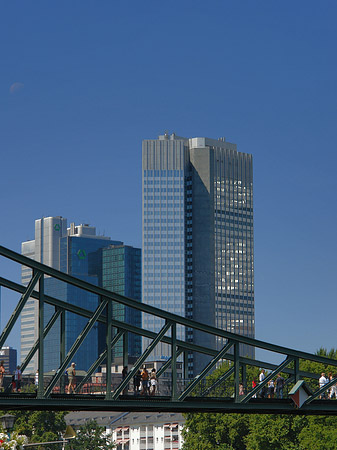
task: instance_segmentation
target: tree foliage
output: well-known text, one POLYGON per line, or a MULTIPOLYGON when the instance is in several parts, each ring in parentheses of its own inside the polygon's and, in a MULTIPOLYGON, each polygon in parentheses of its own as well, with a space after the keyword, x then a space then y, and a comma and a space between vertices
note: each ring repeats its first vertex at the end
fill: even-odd
POLYGON ((67 450, 81 450, 85 449, 96 450, 109 450, 115 448, 113 441, 112 443, 111 435, 105 433, 105 428, 98 425, 96 421, 91 420, 82 425, 77 432, 77 436, 69 442, 66 447, 67 450))
POLYGON ((41 442, 59 440, 65 431, 66 425, 64 417, 68 412, 40 411, 21 411, 15 410, 13 411, 0 412, 0 415, 9 414, 15 416, 14 428, 14 432, 18 433, 18 434, 27 436, 29 442, 41 442))

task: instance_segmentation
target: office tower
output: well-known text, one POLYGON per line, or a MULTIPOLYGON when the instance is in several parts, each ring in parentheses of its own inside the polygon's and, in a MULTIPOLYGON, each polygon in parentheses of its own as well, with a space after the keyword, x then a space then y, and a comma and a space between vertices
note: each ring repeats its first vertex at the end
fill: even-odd
MULTIPOLYGON (((67 219, 60 217, 49 217, 36 220, 35 225, 35 239, 22 243, 22 254, 54 268, 93 284, 102 286, 102 264, 97 251, 102 248, 111 244, 121 244, 121 241, 113 241, 108 237, 96 235, 96 229, 87 225, 78 225, 72 224, 67 229, 67 219)), ((45 293, 64 301, 68 301, 84 308, 94 311, 100 302, 97 296, 50 277, 45 277, 45 293)), ((21 360, 24 360, 38 336, 38 301, 29 298, 21 316, 21 360)), ((74 357, 78 369, 86 370, 98 355, 100 345, 99 340, 98 327, 95 327, 89 334, 74 357)), ((58 320, 48 334, 44 341, 45 355, 45 372, 58 368, 60 360, 60 324, 58 320)), ((70 349, 78 335, 83 329, 87 320, 71 313, 66 312, 66 352, 70 349)), ((31 270, 23 266, 22 271, 22 283, 27 285, 31 276, 31 270)), ((26 368, 27 372, 34 372, 37 368, 37 354, 26 368)), ((45 325, 54 311, 54 307, 45 304, 45 325)))
POLYGON ((4 360, 5 374, 13 374, 17 366, 17 350, 9 346, 5 346, 7 347, 2 347, 0 351, 0 361, 4 360))
MULTIPOLYGON (((25 256, 60 270, 60 261, 59 257, 60 251, 60 238, 67 233, 67 220, 61 217, 48 217, 35 221, 35 239, 21 243, 21 253, 25 256)), ((30 297, 27 302, 21 314, 21 361, 23 362, 38 337, 38 302, 30 297)), ((32 270, 28 267, 22 266, 21 277, 22 284, 27 286, 32 276, 32 270)), ((27 367, 27 372, 35 372, 37 368, 37 360, 38 356, 36 353, 27 367)), ((37 291, 38 286, 34 287, 37 291)))
MULTIPOLYGON (((154 140, 143 140, 142 164, 143 220, 143 257, 142 302, 238 334, 254 337, 253 201, 252 155, 237 152, 236 145, 226 142, 224 138, 217 140, 205 138, 186 138, 165 134, 154 140)), ((177 331, 178 338, 219 350, 224 344, 221 338, 216 343, 210 335, 181 328, 177 331)), ((200 370, 207 361, 204 356, 190 354, 189 359, 189 370, 191 374, 200 370)), ((159 330, 163 323, 149 315, 143 315, 143 328, 159 330)), ((167 359, 171 353, 167 345, 161 343, 152 354, 153 359, 167 359)), ((240 350, 243 355, 255 356, 253 349, 244 345, 240 350)), ((145 338, 144 346, 149 344, 145 338)))
MULTIPOLYGON (((141 301, 141 249, 125 245, 112 245, 102 249, 103 288, 136 300, 141 301)), ((114 319, 141 327, 141 312, 114 302, 113 305, 113 315, 114 319)), ((128 333, 128 349, 129 361, 132 363, 141 353, 141 336, 128 333)), ((113 349, 113 363, 118 364, 123 364, 123 343, 121 338, 113 349)))

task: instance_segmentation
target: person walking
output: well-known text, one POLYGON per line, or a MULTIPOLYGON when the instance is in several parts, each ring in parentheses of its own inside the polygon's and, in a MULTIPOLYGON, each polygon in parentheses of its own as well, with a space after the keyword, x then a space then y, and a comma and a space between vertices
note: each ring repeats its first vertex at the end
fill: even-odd
POLYGON ((133 378, 134 394, 134 395, 138 395, 140 390, 141 380, 142 379, 141 372, 139 369, 133 378))
MULTIPOLYGON (((127 377, 128 371, 128 367, 126 366, 125 365, 122 371, 122 381, 125 381, 123 380, 127 377)), ((128 393, 128 386, 129 388, 128 384, 123 390, 123 395, 127 395, 128 393)))
MULTIPOLYGON (((265 377, 265 371, 266 370, 262 369, 259 375, 259 384, 260 384, 264 381, 265 377)), ((260 396, 261 398, 265 398, 266 393, 266 389, 264 385, 260 391, 260 396)))
POLYGON ((17 366, 16 370, 15 371, 14 376, 16 388, 16 392, 21 392, 22 374, 21 369, 20 371, 20 366, 17 366))
MULTIPOLYGON (((257 385, 256 378, 254 377, 252 381, 252 389, 254 389, 257 385)), ((257 397, 255 393, 252 397, 252 398, 256 398, 257 397)))
MULTIPOLYGON (((324 387, 328 382, 328 380, 325 376, 325 372, 321 373, 321 377, 319 379, 319 387, 320 389, 324 387)), ((327 399, 327 392, 325 391, 320 395, 320 399, 327 399)))
MULTIPOLYGON (((336 400, 337 398, 337 382, 331 387, 330 392, 329 398, 332 399, 334 395, 336 400)), ((335 377, 336 379, 336 375, 332 375, 331 371, 329 374, 329 381, 332 381, 335 377)))
POLYGON ((0 363, 0 389, 2 392, 3 388, 4 377, 5 371, 4 363, 3 359, 0 363))
POLYGON ((269 399, 273 399, 274 397, 274 381, 272 380, 271 379, 268 383, 268 387, 267 394, 269 399))
POLYGON ((69 368, 67 370, 69 382, 68 387, 68 394, 72 393, 71 392, 75 394, 76 373, 75 366, 76 368, 76 364, 73 362, 69 368))
POLYGON ((36 390, 38 389, 39 379, 39 372, 37 368, 34 379, 34 382, 36 390))
POLYGON ((142 395, 146 395, 148 394, 148 390, 149 376, 148 372, 145 366, 144 366, 142 371, 141 374, 141 383, 142 389, 140 393, 142 395))
POLYGON ((285 379, 281 376, 280 372, 277 376, 276 383, 276 397, 279 399, 283 399, 283 391, 285 384, 285 379))
POLYGON ((150 379, 150 395, 153 396, 155 395, 156 390, 158 381, 157 380, 156 374, 156 370, 154 367, 151 372, 150 379))

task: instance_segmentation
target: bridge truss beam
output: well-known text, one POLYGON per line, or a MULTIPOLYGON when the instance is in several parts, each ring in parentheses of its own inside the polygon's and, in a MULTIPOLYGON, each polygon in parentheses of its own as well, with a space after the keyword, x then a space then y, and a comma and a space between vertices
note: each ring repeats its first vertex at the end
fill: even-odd
MULTIPOLYGON (((300 359, 309 360, 329 366, 337 367, 337 361, 319 355, 315 355, 239 335, 188 319, 114 293, 61 272, 0 246, 0 255, 32 269, 32 278, 26 287, 4 278, 0 277, 0 286, 20 293, 21 297, 11 317, 0 336, 0 346, 4 345, 29 298, 37 299, 39 308, 38 337, 22 366, 23 371, 33 356, 38 352, 39 371, 37 395, 29 396, 4 393, 0 394, 2 409, 14 409, 17 404, 21 409, 118 410, 194 411, 271 412, 314 414, 337 414, 337 402, 316 401, 322 390, 317 391, 311 395, 301 409, 297 411, 290 401, 272 401, 252 398, 258 391, 281 371, 296 382, 301 377, 317 379, 319 374, 312 374, 300 370, 300 359), (171 348, 171 357, 158 372, 158 378, 171 366, 171 395, 158 399, 125 399, 124 393, 133 377, 159 343, 167 343, 171 348), (83 385, 88 382, 97 367, 105 362, 110 369, 112 350, 119 340, 123 338, 123 361, 127 361, 127 345, 129 332, 152 340, 145 352, 139 356, 132 369, 117 387, 112 392, 111 369, 107 370, 106 392, 99 395, 84 395, 79 393, 83 385), (87 374, 79 385, 74 396, 64 396, 55 394, 55 390, 66 368, 92 329, 98 322, 105 324, 106 334, 106 348, 97 359, 93 360, 87 374), (46 276, 51 277, 98 296, 99 302, 94 313, 71 303, 71 299, 65 302, 47 295, 45 291, 44 280, 46 276), (131 325, 113 318, 112 309, 113 301, 141 312, 163 319, 164 324, 161 330, 156 332, 131 325), (60 329, 60 364, 48 385, 44 387, 44 341, 49 332, 59 322, 60 329), (202 371, 192 380, 179 380, 177 376, 177 364, 181 352, 186 356, 187 352, 195 352, 210 356, 210 361, 202 371), (219 350, 198 345, 178 339, 176 333, 177 325, 212 335, 225 343, 223 348, 219 350), (70 312, 89 320, 66 354, 65 349, 65 312, 70 312), (243 357, 239 352, 240 343, 283 355, 284 361, 279 365, 243 357), (271 370, 262 383, 242 396, 239 392, 239 383, 246 380, 246 366, 260 367, 271 370), (208 374, 223 361, 227 361, 232 365, 228 371, 206 389, 203 382, 208 374), (210 394, 225 382, 233 382, 232 397, 218 398, 210 394), (44 304, 52 305, 56 310, 45 327, 44 325, 44 304), (201 398, 196 395, 196 388, 203 393, 201 398), (39 290, 33 290, 38 282, 39 290)), ((185 367, 187 360, 184 356, 185 367)))

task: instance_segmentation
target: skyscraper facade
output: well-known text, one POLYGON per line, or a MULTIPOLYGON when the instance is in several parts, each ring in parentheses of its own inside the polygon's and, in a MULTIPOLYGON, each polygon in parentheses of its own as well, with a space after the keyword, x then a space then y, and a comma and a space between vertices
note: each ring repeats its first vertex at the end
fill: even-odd
MULTIPOLYGON (((142 167, 143 262, 142 301, 165 310, 229 331, 253 337, 255 333, 254 308, 253 186, 252 155, 237 152, 236 145, 226 142, 224 138, 217 140, 205 138, 186 138, 165 134, 154 140, 143 140, 142 167)), ((211 336, 180 327, 177 338, 220 349, 223 344, 222 340, 214 341, 211 336)), ((143 327, 158 331, 162 323, 148 314, 143 316, 143 327)), ((205 364, 205 358, 190 355, 189 369, 196 372, 205 364)), ((169 358, 169 348, 163 344, 158 346, 152 356, 156 359, 169 358)), ((243 346, 240 351, 245 355, 254 356, 253 349, 243 346)))

